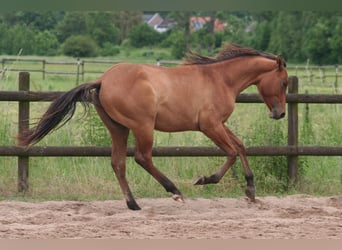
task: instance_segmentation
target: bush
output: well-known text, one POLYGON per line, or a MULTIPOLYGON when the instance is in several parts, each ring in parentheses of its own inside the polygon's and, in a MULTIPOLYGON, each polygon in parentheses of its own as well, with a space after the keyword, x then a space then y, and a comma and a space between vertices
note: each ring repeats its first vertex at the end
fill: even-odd
POLYGON ((177 41, 176 42, 172 47, 171 53, 176 59, 180 59, 184 57, 186 50, 186 43, 185 39, 181 39, 177 41))
POLYGON ((70 56, 77 57, 89 57, 96 56, 97 54, 97 46, 94 40, 91 38, 87 36, 79 35, 74 35, 76 36, 72 36, 67 39, 66 40, 63 45, 63 54, 70 56))
POLYGON ((100 51, 100 55, 103 56, 114 56, 120 53, 120 47, 118 46, 112 45, 111 43, 107 42, 103 44, 103 48, 100 51))
POLYGON ((186 42, 184 32, 180 31, 175 31, 169 33, 168 37, 163 40, 160 45, 162 47, 167 48, 171 47, 171 54, 174 58, 179 59, 183 58, 185 54, 186 50, 186 42))

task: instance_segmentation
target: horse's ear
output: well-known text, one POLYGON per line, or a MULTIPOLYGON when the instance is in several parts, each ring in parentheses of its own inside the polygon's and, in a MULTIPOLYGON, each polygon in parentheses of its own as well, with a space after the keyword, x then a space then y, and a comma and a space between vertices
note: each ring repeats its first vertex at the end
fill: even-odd
POLYGON ((280 71, 282 67, 286 67, 286 64, 283 57, 281 55, 277 55, 276 60, 278 67, 278 68, 280 71))

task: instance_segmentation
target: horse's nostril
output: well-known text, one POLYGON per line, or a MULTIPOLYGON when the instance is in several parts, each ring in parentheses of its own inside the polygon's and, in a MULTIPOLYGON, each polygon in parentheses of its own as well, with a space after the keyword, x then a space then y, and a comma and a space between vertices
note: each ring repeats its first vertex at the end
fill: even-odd
POLYGON ((285 112, 284 112, 280 114, 280 118, 284 118, 285 116, 285 112))

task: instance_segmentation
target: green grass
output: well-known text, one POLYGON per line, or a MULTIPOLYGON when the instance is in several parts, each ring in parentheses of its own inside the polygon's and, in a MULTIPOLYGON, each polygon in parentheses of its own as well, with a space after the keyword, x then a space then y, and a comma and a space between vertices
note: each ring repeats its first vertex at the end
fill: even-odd
MULTIPOLYGON (((0 157, 0 199, 41 200, 93 200, 122 199, 122 194, 107 157, 30 157, 30 190, 24 194, 17 192, 17 161, 15 157, 0 157)), ((255 176, 257 195, 280 195, 292 193, 305 193, 315 195, 340 195, 342 188, 342 156, 334 157, 313 157, 300 157, 300 179, 297 185, 289 190, 286 186, 287 181, 286 170, 286 157, 249 157, 250 164, 255 176)), ((186 197, 237 197, 244 196, 243 189, 245 182, 240 161, 229 171, 218 185, 193 186, 192 181, 200 175, 211 175, 225 162, 225 157, 154 157, 155 165, 176 184, 186 197)), ((268 110, 264 104, 237 104, 234 112, 226 124, 244 141, 246 146, 270 145, 287 145, 287 118, 279 121, 274 121, 268 118, 268 110)), ((332 104, 310 104, 308 114, 304 104, 299 104, 299 141, 301 145, 311 145, 342 146, 341 106, 332 104)), ((37 145, 110 145, 108 134, 93 108, 87 117, 83 118, 83 108, 77 108, 76 117, 63 127, 45 138, 37 145)), ((148 197, 170 197, 159 184, 130 158, 127 158, 127 175, 132 191, 137 198, 148 197)), ((17 133, 17 102, 0 102, 0 145, 15 145, 14 137, 17 133)), ((214 144, 199 132, 170 133, 155 132, 155 146, 205 146, 214 144)), ((48 76, 42 81, 42 73, 31 73, 31 90, 44 91, 67 90, 75 86, 75 76, 48 76)), ((310 83, 307 78, 301 78, 306 72, 296 72, 299 76, 300 93, 323 93, 332 94, 336 92, 333 76, 322 81, 316 79, 314 84, 310 83)), ((143 50, 130 52, 127 58, 124 54, 106 60, 155 63, 156 54, 166 52, 160 51, 149 57, 142 57, 143 50), (134 56, 140 60, 134 61, 134 56)), ((18 72, 8 72, 4 78, 0 80, 0 90, 18 90, 18 72)), ((50 103, 31 103, 31 119, 39 118, 50 103)), ((85 81, 97 78, 96 74, 85 75, 85 81)), ((109 65, 96 65, 96 70, 106 70, 109 65)), ((252 87, 245 92, 251 93, 256 92, 256 88, 252 87)), ((51 60, 70 60, 70 58, 51 58, 51 60)), ((338 93, 342 93, 342 82, 337 89, 338 93)), ((54 66, 53 70, 66 70, 58 66, 54 66)), ((30 64, 26 67, 33 68, 38 65, 30 64)), ((132 137, 129 145, 134 145, 132 137)), ((20 66, 13 62, 13 66, 20 66)), ((288 73, 293 76, 293 71, 288 73)))

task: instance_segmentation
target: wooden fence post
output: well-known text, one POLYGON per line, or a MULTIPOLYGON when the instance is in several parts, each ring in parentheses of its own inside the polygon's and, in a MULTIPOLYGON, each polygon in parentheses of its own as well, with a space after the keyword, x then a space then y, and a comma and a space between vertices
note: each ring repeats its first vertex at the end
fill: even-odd
POLYGON ((79 83, 80 68, 81 62, 79 58, 77 58, 77 66, 76 81, 76 87, 79 83))
MULTIPOLYGON (((298 103, 288 103, 288 146, 298 146, 298 103)), ((297 179, 298 160, 298 156, 296 155, 291 156, 293 155, 287 157, 288 161, 288 168, 289 186, 290 186, 296 183, 297 179)), ((298 94, 298 77, 296 76, 291 76, 290 78, 289 76, 288 93, 291 94, 298 94)))
MULTIPOLYGON (((19 156, 18 159, 18 191, 21 192, 27 191, 29 186, 28 182, 29 168, 29 157, 27 156, 19 156)), ((19 104, 19 115, 18 119, 19 124, 18 127, 19 133, 29 128, 29 113, 30 105, 28 101, 20 101, 19 104)), ((19 75, 19 91, 29 91, 30 87, 30 76, 28 72, 20 72, 19 75)))
POLYGON ((85 74, 84 69, 84 65, 85 63, 82 59, 81 64, 81 69, 82 83, 84 80, 84 72, 85 74))
POLYGON ((339 67, 337 64, 335 67, 335 79, 334 84, 335 90, 335 94, 338 94, 338 83, 339 71, 339 67))
POLYGON ((42 61, 42 70, 43 80, 45 80, 45 73, 46 65, 46 61, 44 58, 42 61))
POLYGON ((1 63, 2 67, 0 73, 1 71, 1 78, 3 79, 5 76, 5 70, 6 72, 5 64, 5 60, 3 57, 1 61, 3 61, 1 63))

